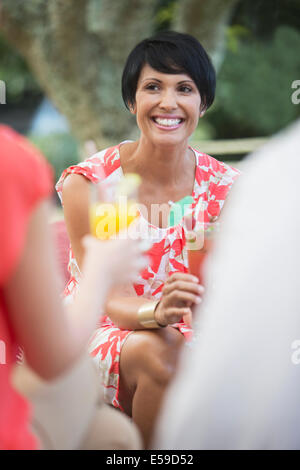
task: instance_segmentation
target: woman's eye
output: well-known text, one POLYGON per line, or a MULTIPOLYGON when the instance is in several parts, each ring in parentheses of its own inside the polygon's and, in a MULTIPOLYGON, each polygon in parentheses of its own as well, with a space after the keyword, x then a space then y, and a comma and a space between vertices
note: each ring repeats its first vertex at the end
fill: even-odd
POLYGON ((160 88, 159 87, 157 84, 148 84, 146 87, 147 90, 156 91, 160 88))
POLYGON ((179 88, 179 92, 180 91, 184 93, 190 93, 192 90, 192 88, 188 86, 182 86, 179 88))

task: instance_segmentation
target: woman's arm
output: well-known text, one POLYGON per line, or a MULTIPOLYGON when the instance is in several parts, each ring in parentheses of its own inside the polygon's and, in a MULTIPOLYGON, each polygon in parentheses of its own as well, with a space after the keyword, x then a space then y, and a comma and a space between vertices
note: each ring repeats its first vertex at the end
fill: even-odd
MULTIPOLYGON (((64 208, 64 212, 67 228, 71 242, 73 252, 80 268, 82 263, 84 252, 81 242, 83 236, 89 232, 89 220, 88 216, 89 198, 89 182, 83 175, 72 175, 68 176, 64 183, 62 193, 64 208)), ((160 324, 165 325, 179 321, 183 315, 187 315, 188 320, 191 316, 189 307, 196 301, 196 297, 200 294, 196 282, 192 280, 193 276, 183 273, 170 276, 166 287, 163 292, 162 301, 157 309, 156 315, 158 315, 160 324), (172 284, 172 280, 178 281, 172 284)), ((145 328, 138 322, 138 311, 141 306, 150 301, 141 297, 122 297, 115 291, 108 296, 105 308, 106 313, 117 326, 124 329, 138 330, 145 328)))
POLYGON ((47 223, 50 214, 48 202, 43 202, 34 210, 29 224, 28 231, 22 256, 14 273, 4 287, 4 294, 10 315, 10 319, 19 344, 24 347, 27 362, 38 374, 47 379, 57 376, 73 363, 76 358, 82 353, 98 321, 100 308, 103 304, 107 292, 114 281, 123 282, 128 281, 141 269, 145 266, 146 262, 141 255, 141 249, 137 241, 119 240, 104 243, 90 237, 86 241, 87 247, 85 259, 82 264, 82 280, 78 294, 73 305, 63 308, 60 296, 62 286, 59 278, 52 238, 47 223))
POLYGON ((62 193, 62 198, 65 222, 74 255, 80 270, 82 265, 84 254, 84 247, 82 244, 82 240, 84 236, 90 233, 89 216, 90 184, 91 184, 88 179, 81 175, 72 174, 67 176, 63 184, 62 193))
MULTIPOLYGON (((85 235, 90 232, 88 212, 89 208, 89 200, 90 182, 82 175, 71 174, 65 180, 63 186, 62 193, 65 221, 73 252, 79 267, 81 270, 84 253, 84 248, 82 244, 82 240, 85 235)), ((137 312, 140 306, 146 302, 146 299, 134 297, 122 297, 114 290, 109 295, 106 303, 105 310, 115 324, 120 327, 126 329, 143 329, 137 320, 137 312)))
MULTIPOLYGON (((193 304, 197 304, 201 302, 201 297, 204 292, 203 286, 199 285, 198 278, 186 273, 175 273, 168 278, 162 292, 162 296, 154 314, 156 322, 164 326, 178 322, 184 317, 187 324, 192 325, 192 315, 191 308, 193 304)), ((112 292, 107 298, 106 305, 106 309, 112 321, 118 326, 123 329, 127 329, 136 330, 145 328, 139 322, 138 315, 138 311, 141 306, 151 301, 147 300, 142 297, 120 297, 112 292)))
POLYGON ((119 328, 133 330, 137 330, 146 329, 138 322, 138 311, 140 307, 148 302, 152 304, 152 302, 142 297, 126 297, 120 296, 117 292, 113 291, 114 292, 110 292, 107 298, 105 306, 105 310, 107 314, 111 319, 119 328))

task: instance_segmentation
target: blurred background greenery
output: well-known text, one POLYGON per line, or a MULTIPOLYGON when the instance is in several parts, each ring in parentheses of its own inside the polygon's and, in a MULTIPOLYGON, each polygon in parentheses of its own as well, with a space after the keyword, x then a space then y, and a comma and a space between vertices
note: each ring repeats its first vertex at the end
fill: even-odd
MULTIPOLYGON (((235 5, 226 27, 224 57, 218 72, 217 91, 215 103, 200 122, 192 140, 197 141, 208 139, 229 139, 270 136, 290 123, 300 116, 300 105, 293 104, 291 100, 293 80, 300 80, 300 9, 298 0, 240 0, 235 5)), ((69 130, 68 121, 63 119, 57 114, 47 116, 55 121, 55 126, 37 126, 32 124, 43 117, 40 106, 45 98, 45 91, 24 59, 14 46, 0 32, 0 77, 7 85, 6 105, 0 105, 0 121, 8 124, 28 136, 42 151, 54 167, 57 179, 64 168, 77 161, 80 157, 78 138, 69 130)), ((158 0, 153 15, 153 32, 171 28, 180 0, 158 0)), ((243 157, 241 156, 222 156, 223 160, 243 157)), ((93 0, 95 6, 98 0, 93 0)), ((127 119, 125 112, 123 119, 127 119)))

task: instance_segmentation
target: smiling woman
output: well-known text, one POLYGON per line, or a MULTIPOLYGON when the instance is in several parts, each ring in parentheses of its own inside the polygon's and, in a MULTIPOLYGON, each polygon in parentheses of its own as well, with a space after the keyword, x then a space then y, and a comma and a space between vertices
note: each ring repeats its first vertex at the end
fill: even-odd
POLYGON ((201 99, 199 91, 194 81, 187 74, 167 74, 159 72, 146 63, 142 69, 139 80, 138 81, 134 104, 130 105, 130 111, 136 115, 137 123, 145 138, 152 142, 155 145, 187 145, 187 140, 196 128, 199 119, 204 113, 204 109, 201 110, 201 99))
POLYGON ((151 208, 155 205, 163 208, 171 201, 178 201, 187 196, 192 196, 191 208, 194 214, 201 207, 204 222, 218 217, 230 188, 238 173, 235 169, 189 146, 188 140, 208 107, 213 103, 215 91, 215 72, 205 51, 198 41, 189 35, 173 32, 165 32, 145 40, 136 46, 127 59, 122 78, 122 94, 126 107, 135 115, 140 131, 140 137, 136 142, 127 141, 99 152, 85 161, 64 171, 57 185, 57 189, 63 201, 65 218, 72 247, 70 259, 71 278, 65 290, 66 295, 71 300, 80 285, 80 270, 83 257, 82 237, 89 232, 88 206, 90 182, 95 183, 105 180, 116 186, 125 173, 137 173, 141 178, 139 202, 150 216, 137 218, 135 229, 139 236, 151 233, 153 245, 148 253, 150 260, 149 265, 140 274, 135 284, 128 285, 124 291, 113 290, 107 300, 102 324, 95 332, 90 343, 90 352, 96 363, 105 389, 105 400, 129 414, 141 430, 146 446, 150 443, 154 424, 166 388, 176 369, 177 356, 184 339, 189 340, 192 334, 191 323, 193 305, 200 303, 204 290, 197 278, 188 273, 188 263, 182 226, 182 222, 175 226, 167 226, 165 220, 153 220, 151 208))

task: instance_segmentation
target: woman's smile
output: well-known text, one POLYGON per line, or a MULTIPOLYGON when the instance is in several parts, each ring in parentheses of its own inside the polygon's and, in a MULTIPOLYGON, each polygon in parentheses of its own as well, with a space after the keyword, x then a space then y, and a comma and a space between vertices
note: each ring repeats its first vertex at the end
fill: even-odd
POLYGON ((171 115, 156 115, 158 116, 154 116, 151 118, 154 123, 158 128, 162 130, 169 131, 175 130, 177 129, 183 124, 184 120, 183 118, 171 115))

